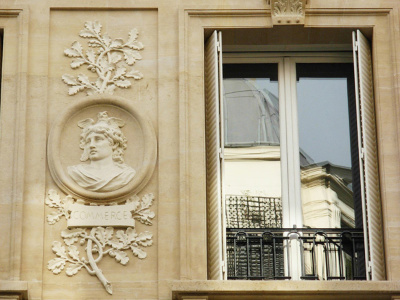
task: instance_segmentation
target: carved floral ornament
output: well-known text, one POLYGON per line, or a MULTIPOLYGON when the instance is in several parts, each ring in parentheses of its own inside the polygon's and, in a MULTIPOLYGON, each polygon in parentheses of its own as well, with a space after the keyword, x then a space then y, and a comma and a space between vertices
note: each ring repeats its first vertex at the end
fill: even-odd
POLYGON ((117 97, 98 97, 96 101, 90 98, 74 105, 59 118, 53 127, 49 138, 48 153, 50 171, 58 186, 68 194, 63 198, 53 189, 49 190, 45 204, 53 210, 47 216, 48 225, 54 225, 65 217, 68 229, 61 230, 62 242, 56 240, 52 244, 52 251, 57 256, 48 262, 47 268, 55 274, 59 274, 65 269, 66 276, 74 276, 84 268, 89 274, 97 277, 108 293, 112 295, 112 286, 98 266, 99 262, 107 255, 123 265, 127 265, 129 261, 128 251, 140 259, 146 258, 147 254, 143 248, 152 246, 152 232, 136 232, 136 221, 148 226, 152 224, 155 214, 150 208, 155 198, 151 192, 140 197, 136 194, 149 180, 154 169, 156 156, 156 141, 154 131, 147 117, 131 104, 127 104, 125 100, 117 97), (137 137, 133 144, 143 145, 145 154, 138 159, 143 165, 137 164, 139 172, 124 162, 124 156, 128 140, 122 129, 129 125, 133 136, 137 137), (76 141, 82 151, 80 159, 81 164, 61 165, 60 153, 68 147, 68 143, 62 144, 61 137, 70 139, 71 134, 76 135, 76 141), (96 120, 90 117, 81 119, 81 115, 87 116, 96 111, 96 120), (114 113, 125 117, 124 119, 113 116, 114 113), (74 130, 75 126, 80 129, 80 134, 74 130), (66 188, 66 180, 69 180, 70 187, 66 188), (147 141, 141 142, 140 135, 147 141), (80 120, 75 123, 70 120, 80 120))
POLYGON ((72 96, 86 89, 87 95, 105 94, 112 94, 116 88, 128 88, 132 85, 130 79, 139 80, 143 78, 143 74, 132 67, 137 60, 141 60, 142 56, 138 51, 143 50, 144 46, 141 42, 137 41, 138 35, 138 30, 134 28, 128 34, 128 39, 126 42, 121 38, 112 39, 110 36, 101 32, 102 26, 99 22, 86 21, 84 30, 81 30, 79 36, 88 40, 87 44, 90 49, 85 50, 79 41, 74 41, 69 49, 65 49, 64 54, 72 59, 71 68, 76 69, 87 64, 87 68, 92 74, 87 75, 83 73, 78 74, 77 77, 65 73, 62 77, 63 82, 69 86, 68 94, 72 96))
MULTIPOLYGON (((153 234, 148 231, 138 231, 137 224, 151 226, 155 214, 151 209, 154 199, 153 193, 138 194, 150 180, 155 167, 157 154, 157 140, 150 118, 132 101, 114 96, 98 95, 89 97, 68 107, 62 115, 57 119, 50 132, 48 143, 48 160, 50 172, 56 184, 67 196, 61 195, 53 189, 49 190, 45 203, 51 210, 47 217, 48 225, 65 222, 67 227, 60 232, 62 240, 53 242, 51 248, 55 257, 48 261, 47 269, 56 275, 64 271, 70 278, 83 269, 92 276, 96 276, 109 294, 113 293, 112 285, 98 265, 107 256, 123 266, 128 265, 131 255, 144 260, 147 256, 145 249, 153 244, 153 234), (77 141, 73 146, 70 141, 77 141)), ((129 45, 142 49, 142 44, 136 44, 136 32, 132 29, 129 41, 125 44, 117 39, 109 42, 108 54, 98 53, 98 64, 90 64, 94 52, 90 50, 84 53, 79 43, 75 42, 68 53, 76 60, 71 63, 77 67, 86 63, 99 76, 96 82, 87 82, 88 77, 80 74, 77 79, 64 75, 63 80, 70 85, 70 95, 87 89, 89 93, 111 93, 117 87, 129 87, 131 82, 125 78, 140 79, 143 75, 124 66, 132 64, 139 56, 131 57, 132 52, 121 49, 129 45), (117 48, 124 56, 113 56, 117 48), (109 63, 107 71, 101 68, 109 63), (140 74, 137 78, 132 74, 140 74)), ((110 40, 100 35, 101 24, 87 22, 84 35, 97 34, 98 39, 110 40)), ((100 51, 105 51, 107 47, 100 47, 100 51)))
POLYGON ((73 224, 74 219, 80 220, 83 218, 89 222, 85 228, 76 228, 61 230, 61 236, 64 242, 54 241, 52 244, 52 250, 56 257, 50 260, 46 267, 55 274, 59 274, 65 269, 67 276, 75 276, 81 269, 85 269, 89 274, 97 277, 103 285, 108 293, 112 295, 112 285, 106 278, 102 271, 97 264, 107 255, 114 259, 122 265, 126 265, 129 261, 129 257, 126 251, 130 252, 140 259, 146 258, 147 254, 142 247, 147 247, 152 245, 152 233, 147 231, 137 233, 135 229, 135 220, 146 225, 152 225, 152 220, 155 216, 154 212, 149 209, 154 199, 153 194, 147 194, 140 198, 137 196, 132 197, 127 200, 125 206, 129 206, 129 210, 125 210, 119 205, 115 205, 119 210, 114 210, 114 214, 106 209, 108 207, 100 206, 91 206, 83 205, 82 200, 76 199, 69 195, 62 199, 56 191, 50 189, 45 204, 54 209, 47 217, 47 222, 52 225, 59 221, 63 217, 67 218, 68 224, 73 224), (133 226, 126 227, 123 229, 116 230, 110 226, 99 226, 97 227, 89 226, 91 221, 98 219, 105 220, 110 220, 114 219, 115 224, 125 217, 133 222, 133 226), (92 210, 99 207, 103 211, 97 210, 92 210))
POLYGON ((271 13, 273 25, 295 25, 304 24, 305 16, 305 7, 308 0, 267 0, 267 2, 271 7, 271 13))

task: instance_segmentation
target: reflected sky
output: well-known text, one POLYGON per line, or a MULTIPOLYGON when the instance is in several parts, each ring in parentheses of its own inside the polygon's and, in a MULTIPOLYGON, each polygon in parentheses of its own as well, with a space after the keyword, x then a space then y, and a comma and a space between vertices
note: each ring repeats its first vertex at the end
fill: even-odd
POLYGON ((316 162, 328 161, 333 164, 343 166, 351 167, 350 141, 348 109, 347 82, 345 78, 300 78, 297 85, 298 109, 299 131, 299 141, 301 149, 316 162))
MULTIPOLYGON (((302 151, 316 163, 326 161, 339 166, 351 167, 350 140, 348 106, 347 83, 346 78, 300 78, 297 85, 299 144, 302 151)), ((270 137, 262 138, 264 131, 270 131, 272 125, 274 132, 279 132, 279 123, 274 126, 267 120, 274 116, 273 111, 279 112, 278 95, 278 81, 272 81, 268 78, 246 78, 241 79, 224 79, 225 99, 229 104, 225 112, 225 121, 229 128, 226 132, 226 143, 233 145, 269 142, 277 142, 270 137), (265 124, 267 129, 263 130, 259 123, 265 124), (255 108, 262 103, 264 108, 255 108), (261 94, 257 95, 254 90, 258 90, 261 94), (254 110, 249 107, 255 105, 254 110), (267 108, 272 106, 273 110, 267 108), (254 124, 249 120, 253 120, 254 124)))

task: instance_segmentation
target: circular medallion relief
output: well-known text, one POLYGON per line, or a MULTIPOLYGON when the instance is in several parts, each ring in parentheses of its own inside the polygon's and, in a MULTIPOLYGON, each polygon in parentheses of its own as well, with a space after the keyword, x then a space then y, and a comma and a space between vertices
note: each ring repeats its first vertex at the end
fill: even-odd
POLYGON ((157 143, 155 133, 149 118, 132 103, 119 97, 109 96, 90 97, 70 107, 61 117, 57 119, 50 132, 48 143, 48 162, 51 175, 60 189, 67 193, 90 202, 111 202, 123 200, 132 194, 138 192, 147 184, 151 177, 155 167, 157 152, 157 143))

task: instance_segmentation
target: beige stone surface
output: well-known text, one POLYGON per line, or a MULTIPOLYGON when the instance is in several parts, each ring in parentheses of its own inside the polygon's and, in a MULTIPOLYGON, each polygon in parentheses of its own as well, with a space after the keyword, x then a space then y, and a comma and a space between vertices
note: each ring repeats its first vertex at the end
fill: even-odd
POLYGON ((397 282, 377 282, 355 281, 342 282, 334 281, 309 281, 305 284, 300 281, 266 281, 262 282, 252 281, 242 281, 186 281, 174 282, 172 285, 173 295, 172 299, 186 299, 186 297, 207 297, 211 300, 236 299, 247 299, 251 300, 262 299, 359 299, 374 299, 379 300, 388 299, 392 299, 392 295, 396 295, 400 287, 397 282))
POLYGON ((28 286, 27 282, 19 281, 6 281, 0 280, 0 299, 24 300, 28 300, 28 286))
MULTIPOLYGON (((44 0, 2 0, 0 4, 0 27, 4 33, 4 45, 1 93, 0 150, 0 230, 0 297, 17 288, 32 299, 173 299, 233 299, 240 294, 243 299, 260 299, 267 295, 272 297, 289 296, 295 292, 299 299, 315 294, 321 298, 330 294, 331 300, 352 295, 353 299, 395 299, 400 293, 398 284, 400 277, 400 159, 399 155, 400 123, 400 44, 399 23, 400 2, 396 0, 309 0, 305 13, 305 28, 362 28, 372 41, 380 176, 387 278, 386 282, 207 282, 207 251, 205 157, 203 48, 205 39, 213 29, 256 28, 271 28, 284 35, 285 29, 272 27, 271 12, 266 0, 162 0, 44 0), (130 254, 130 262, 124 267, 109 257, 103 258, 100 267, 114 286, 114 296, 108 295, 96 277, 83 270, 70 278, 63 273, 55 275, 47 269, 47 262, 55 256, 50 247, 54 241, 61 241, 60 232, 67 227, 65 218, 51 226, 45 220, 51 209, 44 205, 48 190, 58 188, 49 171, 47 163, 47 141, 53 123, 70 107, 86 98, 83 92, 69 97, 67 85, 62 82, 61 76, 66 73, 75 75, 88 72, 84 66, 72 71, 70 61, 62 52, 78 39, 86 49, 88 43, 78 35, 85 22, 99 20, 110 37, 127 39, 129 30, 138 28, 139 39, 145 46, 141 53, 144 58, 133 65, 144 74, 144 79, 132 82, 130 89, 116 89, 115 95, 135 104, 148 116, 157 137, 157 159, 154 172, 148 183, 139 191, 139 196, 149 192, 155 194, 155 202, 151 208, 157 213, 152 226, 137 225, 138 231, 152 231, 154 244, 146 249, 147 259, 139 260, 130 254), (245 297, 246 293, 253 294, 253 298, 245 297)), ((230 31, 230 40, 234 43, 241 40, 239 32, 230 31)), ((65 141, 75 147, 73 153, 79 153, 77 141, 65 141)), ((254 40, 243 37, 243 45, 250 45, 254 40)))
MULTIPOLYGON (((50 19, 49 88, 49 98, 54 99, 50 102, 48 119, 50 123, 54 122, 54 117, 62 113, 67 106, 85 99, 86 95, 67 96, 67 87, 60 79, 63 74, 78 74, 68 66, 71 60, 63 55, 63 51, 74 41, 79 40, 87 49, 87 42, 78 36, 86 21, 93 20, 99 20, 103 26, 102 32, 107 32, 110 37, 127 39, 129 31, 133 28, 137 28, 139 32, 139 40, 146 46, 141 52, 143 59, 135 63, 134 67, 144 73, 144 78, 138 81, 133 82, 130 89, 115 91, 116 95, 134 103, 141 111, 149 116, 149 120, 157 129, 157 70, 158 66, 157 57, 157 10, 151 9, 142 11, 132 8, 132 9, 115 11, 93 10, 89 17, 86 10, 75 11, 71 20, 71 11, 60 10, 56 9, 51 12, 50 19), (64 42, 59 42, 60 37, 64 42)), ((113 284, 113 297, 122 299, 128 297, 132 299, 152 299, 157 298, 157 221, 150 229, 146 228, 139 223, 135 228, 139 231, 150 230, 153 234, 154 245, 147 249, 147 259, 140 260, 132 256, 127 266, 119 265, 109 257, 103 259, 99 265, 107 279, 113 284)), ((71 278, 66 277, 65 273, 56 276, 44 269, 44 298, 55 298, 59 292, 58 284, 62 284, 67 279, 72 279, 69 283, 74 293, 65 292, 65 298, 75 299, 79 297, 87 297, 87 299, 97 299, 106 298, 107 294, 97 279, 84 272, 71 278), (77 289, 73 288, 77 282, 86 282, 77 289)), ((152 209, 157 212, 157 206, 159 202, 157 190, 157 171, 155 171, 150 181, 145 188, 140 190, 139 195, 147 193, 153 193, 156 199, 152 209)), ((55 240, 60 240, 56 236, 60 231, 47 225, 45 231, 50 230, 52 238, 45 240, 45 249, 51 249, 51 243, 55 240)), ((49 259, 55 254, 48 250, 44 260, 44 268, 49 259)), ((131 153, 135 153, 135 147, 134 136, 127 140, 132 144, 131 153)), ((64 145, 68 144, 68 141, 63 140, 64 145)), ((70 142, 76 144, 77 140, 70 142)))

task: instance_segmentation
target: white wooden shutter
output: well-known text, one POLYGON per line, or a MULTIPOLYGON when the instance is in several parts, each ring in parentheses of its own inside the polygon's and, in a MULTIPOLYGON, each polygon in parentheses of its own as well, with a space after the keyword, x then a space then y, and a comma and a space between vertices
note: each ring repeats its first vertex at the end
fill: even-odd
POLYGON ((367 279, 371 280, 385 280, 385 271, 382 228, 381 206, 379 186, 379 177, 377 155, 376 135, 375 124, 375 113, 373 93, 372 68, 372 58, 370 46, 368 41, 358 29, 357 32, 353 32, 353 45, 355 77, 356 99, 358 108, 357 112, 359 143, 360 177, 364 219, 364 234, 366 254, 367 274, 367 279))
POLYGON ((208 278, 212 280, 219 280, 223 279, 225 249, 224 251, 225 231, 222 210, 222 195, 221 178, 223 150, 223 135, 221 132, 222 100, 222 68, 221 33, 214 31, 212 35, 208 40, 205 47, 205 87, 206 101, 205 105, 206 125, 206 152, 207 160, 206 167, 207 177, 206 181, 207 187, 207 223, 208 245, 208 278))

